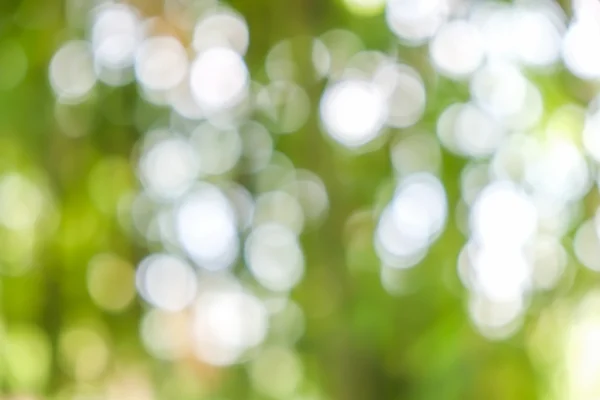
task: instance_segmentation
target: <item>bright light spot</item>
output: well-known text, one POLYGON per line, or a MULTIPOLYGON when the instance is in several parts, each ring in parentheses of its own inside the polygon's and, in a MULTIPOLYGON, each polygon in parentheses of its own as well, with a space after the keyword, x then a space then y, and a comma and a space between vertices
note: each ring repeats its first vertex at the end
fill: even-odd
POLYGON ((385 7, 386 0, 344 0, 345 5, 349 10, 355 14, 363 16, 372 16, 377 15, 382 12, 385 7))
POLYGON ((209 270, 218 270, 230 266, 236 258, 239 246, 236 227, 236 215, 227 198, 219 189, 208 184, 204 184, 188 195, 176 211, 175 220, 175 229, 178 237, 183 247, 193 260, 200 266, 209 270))
POLYGON ((200 296, 196 304, 194 312, 193 328, 194 348, 197 357, 213 365, 229 365, 237 362, 244 352, 262 343, 266 335, 268 326, 268 315, 261 301, 251 294, 237 289, 216 290, 212 289, 200 296))
POLYGON ((94 14, 92 25, 91 40, 95 63, 101 80, 108 84, 117 85, 124 84, 129 80, 129 76, 123 72, 133 65, 138 45, 142 38, 142 29, 139 17, 134 9, 124 4, 110 4, 98 8, 94 14))
POLYGON ((447 210, 446 198, 443 186, 437 178, 427 173, 420 173, 408 177, 400 185, 392 201, 382 214, 377 228, 375 241, 379 256, 385 259, 388 252, 392 257, 397 257, 404 261, 412 260, 412 263, 401 262, 397 267, 408 267, 419 261, 422 255, 429 245, 439 236, 446 222, 447 210))
POLYGON ((335 140, 348 147, 358 147, 367 143, 376 138, 382 129, 387 116, 387 109, 383 93, 375 86, 367 82, 355 80, 349 80, 336 83, 325 91, 321 100, 320 110, 322 119, 326 130, 335 140))
POLYGON ((485 246, 474 249, 470 252, 470 261, 474 274, 474 280, 473 278, 474 289, 490 300, 501 302, 509 301, 520 297, 531 288, 532 268, 523 252, 518 249, 508 249, 502 246, 494 246, 486 247, 485 246))
POLYGON ((231 170, 237 164, 242 152, 242 142, 239 133, 233 129, 219 129, 209 123, 201 124, 193 133, 190 142, 198 155, 199 169, 202 174, 207 175, 221 175, 231 170))
POLYGON ((386 63, 375 71, 373 81, 385 95, 387 100, 388 106, 387 111, 388 113, 387 122, 390 126, 398 128, 405 128, 413 125, 419 121, 424 113, 426 102, 426 94, 424 84, 418 72, 414 69, 406 65, 398 65, 386 63))
POLYGON ((500 180, 511 180, 519 182, 524 179, 525 169, 527 161, 531 153, 535 151, 536 145, 536 141, 533 135, 513 134, 506 137, 493 156, 490 165, 490 171, 492 178, 500 180))
POLYGON ((198 22, 194 30, 193 39, 193 48, 198 52, 202 52, 212 47, 220 46, 225 47, 229 47, 241 55, 245 54, 249 43, 249 34, 248 27, 243 17, 238 14, 231 11, 225 11, 221 10, 203 16, 198 22))
POLYGON ((543 112, 543 99, 539 89, 525 78, 521 72, 515 65, 502 61, 494 61, 487 64, 476 72, 471 81, 470 89, 474 101, 492 116, 498 118, 505 126, 515 129, 524 129, 532 127, 540 119, 543 112))
POLYGON ((581 15, 574 20, 569 27, 563 39, 562 54, 566 67, 576 76, 583 79, 595 79, 600 78, 600 54, 596 49, 597 45, 600 41, 600 26, 595 18, 590 15, 581 15))
POLYGON ((197 156, 187 141, 181 138, 168 138, 155 143, 142 155, 139 168, 142 182, 154 196, 163 199, 173 199, 178 197, 188 190, 198 175, 199 171, 199 161, 197 156))
POLYGON ((538 217, 536 208, 529 196, 513 183, 506 181, 499 181, 490 184, 480 193, 471 211, 471 228, 476 241, 484 246, 501 247, 509 249, 517 249, 526 244, 536 233, 538 217))
POLYGON ((518 68, 512 64, 504 62, 491 62, 477 72, 471 81, 471 92, 474 99, 483 109, 500 118, 507 118, 516 115, 525 105, 527 93, 527 81, 518 68))
POLYGON ((176 38, 165 36, 163 37, 155 37, 147 39, 141 44, 137 53, 135 67, 137 77, 141 84, 150 90, 157 91, 165 91, 174 88, 183 81, 187 73, 188 65, 188 60, 186 51, 180 42, 176 38))
POLYGON ((108 254, 104 254, 93 257, 88 266, 87 277, 87 285, 90 296, 95 303, 100 307, 109 311, 120 311, 126 308, 131 302, 135 296, 134 271, 131 265, 127 262, 113 255, 108 254))
POLYGON ((573 241, 573 246, 574 252, 578 260, 586 267, 595 271, 600 272, 600 239, 599 232, 593 220, 590 220, 583 223, 576 231, 573 241))
POLYGON ((541 196, 562 202, 567 202, 579 200, 587 193, 591 185, 590 172, 586 161, 575 144, 569 140, 556 138, 539 145, 536 153, 530 155, 526 166, 525 175, 526 182, 541 196))
POLYGON ((578 18, 586 16, 600 17, 600 5, 597 1, 593 0, 572 0, 572 8, 574 16, 578 17, 578 18))
POLYGON ((411 44, 419 44, 430 38, 447 18, 450 6, 448 0, 423 0, 418 2, 411 0, 387 0, 386 19, 390 28, 398 38, 411 44))
POLYGON ((31 229, 41 216, 44 206, 44 198, 40 189, 27 179, 18 174, 11 173, 0 176, 0 225, 4 225, 7 228, 18 231, 31 229))
POLYGON ((497 340, 504 339, 514 334, 520 326, 520 317, 522 316, 525 306, 521 298, 516 298, 505 301, 492 301, 481 296, 476 296, 470 300, 469 309, 473 321, 481 333, 488 338, 497 340))
POLYGON ((484 57, 484 44, 479 30, 473 25, 466 21, 460 20, 456 20, 446 24, 440 28, 433 39, 430 44, 430 56, 439 72, 453 78, 459 78, 464 77, 474 72, 482 62, 484 57))
POLYGON ((191 304, 195 297, 197 292, 197 288, 196 275, 192 267, 183 260, 175 256, 166 254, 154 254, 144 259, 138 267, 137 274, 137 284, 138 290, 145 300, 157 307, 166 311, 179 311, 191 304))
POLYGON ((497 59, 512 60, 515 58, 514 51, 515 47, 514 32, 514 10, 511 6, 504 3, 494 2, 478 2, 473 4, 470 17, 472 21, 479 29, 482 35, 483 42, 486 48, 486 53, 492 58, 497 59))
POLYGON ((428 243, 418 236, 414 236, 412 232, 402 227, 395 224, 389 205, 381 214, 375 235, 374 241, 377 254, 386 267, 399 268, 409 268, 415 266, 424 258, 427 253, 427 247, 428 243))
POLYGON ((70 41, 63 45, 55 54, 50 62, 49 73, 50 82, 55 93, 59 101, 66 103, 78 103, 82 102, 92 89, 96 82, 96 76, 94 70, 91 51, 87 42, 79 41, 70 41))
POLYGON ((230 108, 240 102, 245 96, 247 91, 249 78, 247 69, 244 61, 238 53, 228 48, 222 47, 214 47, 199 54, 191 66, 190 74, 192 94, 202 108, 210 112, 215 112, 230 108))
POLYGON ((444 225, 446 217, 446 201, 444 189, 440 181, 432 175, 426 173, 414 175, 406 179, 400 186, 396 195, 390 204, 394 221, 399 226, 403 226, 412 231, 419 236, 427 237, 429 239, 435 238, 441 231, 444 225))
POLYGON ((549 66, 557 62, 560 57, 560 52, 562 36, 564 26, 556 22, 559 18, 550 18, 556 16, 548 15, 553 11, 549 10, 522 7, 524 8, 514 10, 513 23, 509 28, 514 30, 515 44, 514 50, 516 55, 521 62, 526 65, 536 67, 542 67, 549 66))
POLYGON ((438 135, 443 145, 451 151, 460 155, 474 157, 485 157, 491 155, 501 144, 505 136, 505 131, 494 118, 477 106, 471 103, 465 104, 455 104, 450 106, 443 112, 438 121, 438 135))
POLYGON ((465 154, 475 157, 484 157, 493 153, 499 146, 505 135, 504 131, 493 118, 476 106, 471 104, 466 104, 461 110, 455 122, 455 133, 458 148, 465 154))
POLYGON ((249 269, 260 284, 273 291, 289 291, 302 279, 304 272, 304 256, 296 234, 288 228, 278 223, 266 223, 255 228, 247 239, 245 246, 245 259, 249 269))
POLYGON ((296 391, 300 384, 303 376, 303 370, 301 361, 291 350, 280 347, 271 347, 262 351, 250 366, 250 375, 252 383, 256 390, 272 398, 282 399, 285 398, 291 398, 296 391))

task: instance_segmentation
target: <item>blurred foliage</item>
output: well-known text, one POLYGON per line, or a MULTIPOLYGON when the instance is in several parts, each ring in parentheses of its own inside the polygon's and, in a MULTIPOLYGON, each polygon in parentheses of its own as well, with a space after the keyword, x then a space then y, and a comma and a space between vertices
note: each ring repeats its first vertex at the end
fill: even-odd
MULTIPOLYGON (((449 212, 445 229, 420 263, 409 269, 384 268, 372 241, 379 216, 394 194, 397 178, 391 154, 397 142, 409 136, 435 134, 439 116, 449 105, 470 100, 468 84, 443 77, 432 66, 427 46, 404 45, 391 33, 383 11, 357 16, 340 0, 233 0, 226 4, 245 18, 251 38, 245 60, 253 80, 266 86, 270 79, 264 63, 272 48, 282 40, 291 40, 294 79, 311 100, 308 121, 290 134, 277 134, 277 119, 258 113, 253 119, 267 127, 282 165, 291 160, 293 168, 309 170, 322 180, 328 196, 328 213, 300 234, 306 267, 303 278, 289 294, 275 295, 253 281, 242 260, 233 267, 237 277, 260 298, 278 302, 282 296, 290 310, 271 320, 267 338, 240 363, 224 367, 201 361, 187 348, 177 360, 160 360, 141 339, 144 323, 173 326, 172 347, 186 341, 176 336, 186 320, 184 313, 153 309, 136 291, 135 267, 151 253, 164 251, 164 242, 141 237, 132 219, 133 201, 143 189, 138 169, 146 133, 157 126, 195 126, 201 122, 174 118, 172 108, 149 101, 135 80, 116 88, 98 81, 90 95, 76 105, 59 101, 49 81, 49 64, 59 48, 70 40, 88 38, 90 14, 97 2, 89 0, 3 0, 0 4, 0 178, 0 256, 0 392, 8 399, 197 399, 220 400, 277 398, 298 400, 419 399, 592 399, 562 396, 568 355, 562 339, 567 321, 583 296, 597 287, 598 273, 583 268, 573 254, 572 237, 579 223, 593 215, 599 202, 595 187, 583 199, 578 213, 562 242, 570 254, 564 275, 554 288, 529 295, 521 326, 511 334, 499 338, 483 333, 470 318, 469 295, 457 273, 459 255, 467 238, 461 222, 461 170, 473 161, 442 149, 437 171, 446 191, 449 212), (328 82, 314 77, 311 55, 314 38, 334 29, 345 29, 357 35, 365 49, 381 51, 414 68, 422 77, 428 103, 418 124, 404 128, 389 128, 372 142, 358 149, 346 149, 324 134, 318 106, 328 82)), ((567 112, 562 122, 554 112, 566 105, 587 106, 597 93, 597 82, 576 78, 562 64, 549 71, 523 70, 540 91, 544 107, 538 126, 556 123, 580 144, 585 116, 567 112)), ((177 37, 186 47, 191 41, 190 31, 172 24, 162 0, 131 1, 144 18, 152 18, 156 32, 177 37)), ((242 163, 225 174, 208 178, 214 183, 239 182, 255 197, 274 179, 255 173, 242 163)), ((194 1, 166 0, 193 16, 194 1)), ((285 109, 286 98, 280 115, 298 112, 298 108, 285 109)))

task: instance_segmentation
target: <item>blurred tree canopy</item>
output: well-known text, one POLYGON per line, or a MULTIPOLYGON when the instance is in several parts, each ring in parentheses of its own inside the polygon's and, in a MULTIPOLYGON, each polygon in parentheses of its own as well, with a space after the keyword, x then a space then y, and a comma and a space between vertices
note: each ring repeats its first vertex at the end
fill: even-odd
POLYGON ((600 255, 597 166, 600 159, 600 110, 597 96, 600 78, 600 4, 595 1, 343 0, 130 0, 2 0, 0 8, 0 399, 219 400, 505 399, 591 400, 600 397, 600 298, 597 290, 600 255))

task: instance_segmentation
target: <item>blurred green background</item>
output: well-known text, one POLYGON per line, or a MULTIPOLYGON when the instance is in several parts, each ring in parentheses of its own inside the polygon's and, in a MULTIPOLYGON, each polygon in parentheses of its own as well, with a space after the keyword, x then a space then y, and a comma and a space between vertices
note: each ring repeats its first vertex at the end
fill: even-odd
POLYGON ((600 51, 600 5, 597 1, 341 0, 137 0, 114 2, 99 0, 1 0, 0 11, 0 399, 149 400, 357 400, 518 399, 595 400, 600 398, 600 229, 597 171, 600 160, 600 51))

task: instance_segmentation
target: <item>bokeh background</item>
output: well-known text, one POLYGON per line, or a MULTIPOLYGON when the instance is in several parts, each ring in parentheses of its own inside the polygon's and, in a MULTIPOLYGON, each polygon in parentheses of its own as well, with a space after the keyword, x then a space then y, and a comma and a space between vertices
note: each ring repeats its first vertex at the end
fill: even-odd
POLYGON ((114 2, 99 0, 1 0, 0 7, 0 395, 3 400, 373 400, 506 399, 593 400, 600 398, 600 232, 598 173, 600 154, 600 2, 596 0, 553 1, 381 0, 137 0, 114 2))

